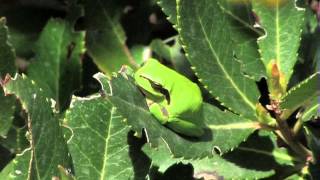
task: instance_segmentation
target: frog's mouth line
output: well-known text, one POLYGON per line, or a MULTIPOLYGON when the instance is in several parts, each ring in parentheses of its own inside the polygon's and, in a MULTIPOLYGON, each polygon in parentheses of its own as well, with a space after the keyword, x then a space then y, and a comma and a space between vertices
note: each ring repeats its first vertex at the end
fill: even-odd
POLYGON ((156 83, 152 81, 146 77, 140 76, 148 80, 151 85, 152 88, 156 91, 161 93, 166 99, 169 106, 170 103, 170 99, 171 101, 169 91, 161 86, 161 85, 156 83))

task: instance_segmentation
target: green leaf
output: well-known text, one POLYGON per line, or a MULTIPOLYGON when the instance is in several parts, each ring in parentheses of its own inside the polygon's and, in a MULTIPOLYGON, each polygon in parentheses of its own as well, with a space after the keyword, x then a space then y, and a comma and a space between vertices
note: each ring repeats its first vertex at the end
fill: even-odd
POLYGON ((293 112, 298 108, 300 107, 309 105, 313 99, 317 99, 320 95, 319 83, 320 81, 320 74, 319 72, 314 74, 294 87, 290 89, 286 95, 282 98, 282 101, 280 105, 282 109, 286 110, 292 113, 293 112))
POLYGON ((229 15, 226 15, 220 7, 217 1, 211 1, 207 0, 200 3, 194 0, 180 0, 178 4, 178 28, 180 36, 182 40, 182 44, 186 52, 187 57, 191 63, 199 79, 205 86, 213 96, 214 96, 225 106, 229 108, 233 111, 246 117, 254 119, 255 117, 255 105, 258 101, 258 91, 255 82, 243 76, 240 63, 235 60, 233 54, 235 46, 234 42, 232 40, 232 34, 229 15))
POLYGON ((130 129, 123 121, 123 118, 118 113, 115 107, 114 107, 102 97, 94 96, 89 98, 81 98, 75 97, 72 102, 71 108, 67 111, 64 123, 73 133, 71 139, 68 140, 68 146, 74 163, 75 175, 76 179, 129 179, 134 176, 134 168, 129 155, 129 146, 127 142, 127 135, 130 129))
POLYGON ((29 175, 31 179, 50 179, 54 176, 59 176, 58 165, 62 165, 62 166, 70 169, 70 157, 68 154, 67 146, 62 135, 62 131, 57 118, 54 114, 52 109, 50 100, 46 97, 46 93, 37 86, 34 81, 31 80, 25 76, 16 75, 14 79, 9 80, 4 86, 5 93, 9 94, 13 94, 20 100, 22 107, 28 114, 28 131, 30 142, 32 155, 30 160, 29 175))
POLYGON ((127 76, 118 74, 117 77, 113 77, 109 83, 105 75, 99 73, 94 76, 100 82, 103 90, 109 94, 108 99, 117 109, 123 118, 125 118, 134 131, 141 135, 141 130, 145 129, 146 134, 148 141, 156 147, 159 142, 164 141, 170 149, 173 155, 177 157, 194 158, 214 155, 216 150, 219 153, 224 153, 235 147, 249 136, 255 129, 259 128, 259 123, 251 121, 236 115, 228 111, 224 112, 211 105, 204 103, 201 112, 195 116, 206 124, 205 135, 197 139, 189 139, 179 135, 159 123, 159 122, 156 118, 152 116, 148 109, 145 99, 133 82, 132 78, 127 76))
POLYGON ((320 117, 320 106, 319 101, 320 103, 320 97, 316 97, 316 99, 315 97, 307 108, 306 106, 306 110, 303 112, 302 119, 304 122, 320 117))
POLYGON ((145 61, 150 58, 151 54, 150 48, 147 46, 140 45, 136 45, 134 46, 130 49, 130 51, 131 53, 134 58, 135 62, 140 65, 145 61))
POLYGON ((6 26, 6 22, 5 18, 0 18, 0 65, 1 63, 0 70, 0 78, 3 79, 6 75, 8 73, 12 75, 13 74, 16 72, 15 64, 15 54, 13 49, 8 39, 8 27, 6 26))
POLYGON ((158 167, 160 172, 164 172, 170 166, 177 163, 192 164, 194 169, 194 176, 198 178, 205 177, 219 177, 223 179, 255 179, 259 178, 268 177, 274 173, 273 170, 261 171, 252 169, 248 169, 240 166, 225 159, 219 156, 215 156, 210 158, 199 159, 193 160, 186 160, 182 158, 173 158, 169 149, 168 148, 166 143, 162 141, 159 144, 157 149, 153 149, 147 144, 143 147, 143 151, 152 159, 152 165, 158 167))
POLYGON ((125 43, 126 37, 120 23, 120 16, 119 12, 122 12, 121 2, 109 0, 104 1, 100 0, 85 0, 85 21, 87 28, 86 41, 86 45, 89 54, 100 69, 105 73, 111 75, 112 72, 116 72, 120 69, 122 65, 126 64, 134 68, 138 67, 135 62, 128 48, 125 43))
POLYGON ((267 131, 258 131, 258 132, 249 137, 246 142, 243 142, 238 148, 233 151, 229 153, 222 156, 229 161, 239 165, 239 166, 249 168, 249 169, 266 170, 280 169, 286 166, 291 167, 295 165, 299 160, 292 156, 290 151, 284 147, 278 147, 277 136, 271 132, 267 131))
MULTIPOLYGON (((252 20, 250 18, 251 14, 251 8, 247 3, 241 6, 232 4, 233 3, 222 2, 221 6, 224 13, 230 16, 230 20, 232 27, 232 37, 231 37, 236 45, 235 48, 235 52, 241 63, 241 68, 242 72, 254 79, 258 81, 261 77, 265 77, 265 69, 259 55, 258 48, 256 40, 258 34, 262 33, 258 31, 250 24, 252 20)), ((158 4, 162 7, 162 9, 167 16, 169 21, 175 25, 177 25, 176 0, 158 0, 158 4)))
POLYGON ((309 171, 313 178, 314 179, 319 179, 320 177, 320 170, 319 172, 320 164, 320 158, 319 160, 320 154, 320 139, 319 141, 320 136, 319 129, 315 128, 311 126, 305 126, 304 129, 305 136, 307 137, 307 143, 313 154, 314 162, 309 164, 309 171))
MULTIPOLYGON (((9 42, 8 27, 6 26, 6 22, 5 18, 0 18, 0 86, 3 78, 4 80, 7 73, 12 74, 14 74, 16 70, 15 65, 15 53, 10 43, 9 42)), ((15 108, 15 101, 14 97, 5 97, 2 88, 0 88, 0 136, 4 137, 8 132, 11 126, 13 120, 13 116, 15 108)))
MULTIPOLYGON (((302 25, 304 24, 305 11, 300 8, 296 7, 296 1, 291 0, 289 1, 275 1, 273 5, 267 5, 265 1, 252 1, 253 6, 253 10, 256 14, 258 16, 259 22, 265 31, 265 35, 261 36, 258 41, 260 49, 261 58, 266 68, 274 59, 279 69, 284 75, 285 79, 285 86, 286 86, 290 78, 295 64, 297 59, 297 52, 299 47, 300 37, 302 29, 302 25)), ((270 76, 272 74, 267 74, 270 76)))
POLYGON ((0 172, 0 179, 8 179, 21 180, 25 180, 30 178, 29 168, 30 164, 31 154, 32 154, 30 149, 26 149, 22 154, 17 154, 15 158, 0 172))
POLYGON ((0 144, 11 152, 11 153, 16 154, 20 154, 24 150, 30 146, 29 142, 26 137, 27 129, 28 128, 24 127, 20 128, 13 125, 4 138, 0 138, 0 144))
POLYGON ((178 36, 173 36, 163 41, 159 39, 155 39, 151 42, 150 47, 153 52, 157 55, 155 59, 162 59, 164 58, 166 62, 167 63, 171 64, 173 68, 174 69, 181 74, 189 78, 189 79, 193 79, 194 75, 191 69, 190 65, 185 56, 182 52, 182 48, 179 42, 178 36), (169 43, 173 43, 172 46, 168 45, 169 43))
MULTIPOLYGON (((222 9, 226 14, 230 16, 230 19, 233 29, 231 38, 235 41, 236 46, 235 47, 236 54, 240 61, 242 66, 241 67, 242 72, 258 81, 261 77, 265 77, 265 69, 259 55, 258 48, 256 40, 257 34, 261 34, 261 32, 257 31, 251 24, 252 19, 250 19, 251 15, 251 8, 249 4, 237 5, 230 3, 224 2, 220 2, 222 9)), ((162 7, 163 12, 168 16, 168 19, 172 24, 177 25, 176 0, 158 0, 159 7, 162 7)))
POLYGON ((34 63, 29 66, 28 73, 30 78, 36 82, 38 86, 42 88, 47 93, 47 97, 54 99, 57 103, 57 110, 63 110, 69 103, 71 94, 80 87, 81 57, 84 52, 84 32, 74 32, 72 25, 70 23, 60 19, 50 19, 41 34, 35 49, 36 54, 34 63))
POLYGON ((176 4, 176 0, 157 0, 157 4, 161 7, 163 12, 168 16, 167 18, 172 24, 176 25, 177 23, 177 19, 176 4))
POLYGON ((235 53, 237 58, 241 63, 241 71, 245 74, 257 81, 266 76, 264 65, 260 59, 260 55, 258 51, 258 46, 256 41, 258 36, 262 34, 262 33, 253 27, 254 21, 252 15, 252 11, 251 7, 249 3, 239 4, 231 3, 226 1, 222 2, 220 0, 220 4, 224 13, 230 16, 231 28, 232 33, 231 37, 236 45, 235 46, 235 53))
POLYGON ((0 135, 1 137, 5 137, 7 134, 12 124, 14 118, 15 104, 15 98, 11 96, 4 96, 3 90, 1 88, 0 91, 0 135))

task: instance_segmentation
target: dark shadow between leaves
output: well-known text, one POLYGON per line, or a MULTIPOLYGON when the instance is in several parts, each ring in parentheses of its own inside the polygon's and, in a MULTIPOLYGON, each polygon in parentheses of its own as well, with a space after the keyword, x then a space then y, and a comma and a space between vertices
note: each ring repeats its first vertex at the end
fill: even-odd
POLYGON ((193 168, 191 164, 187 164, 179 163, 171 166, 163 173, 162 173, 158 171, 158 167, 154 166, 150 169, 150 178, 154 180, 169 180, 173 179, 178 180, 194 180, 193 173, 194 173, 193 168))
POLYGON ((273 143, 268 136, 260 136, 256 133, 255 133, 249 137, 247 141, 240 144, 239 148, 238 148, 231 152, 224 155, 223 154, 223 158, 240 166, 244 168, 257 170, 260 171, 267 171, 276 169, 279 166, 273 156, 270 156, 265 154, 257 153, 259 151, 271 152, 275 148, 273 143), (253 150, 257 150, 258 151, 253 151, 253 150))
POLYGON ((134 179, 138 180, 139 179, 145 179, 145 178, 149 172, 149 169, 151 165, 151 159, 141 150, 143 145, 146 143, 146 139, 144 133, 143 136, 141 138, 135 137, 133 131, 130 131, 127 135, 127 141, 129 145, 129 154, 134 171, 134 179))
POLYGON ((14 154, 10 153, 11 152, 7 149, 1 146, 0 147, 0 171, 14 158, 14 154))

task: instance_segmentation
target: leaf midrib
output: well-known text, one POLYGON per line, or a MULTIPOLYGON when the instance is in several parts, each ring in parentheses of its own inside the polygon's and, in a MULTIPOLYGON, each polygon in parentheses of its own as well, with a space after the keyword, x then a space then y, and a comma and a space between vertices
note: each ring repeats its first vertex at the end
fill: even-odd
POLYGON ((256 33, 260 36, 264 35, 263 34, 263 33, 259 31, 255 28, 243 20, 239 17, 234 14, 233 13, 232 11, 228 10, 221 5, 220 6, 220 7, 224 12, 237 21, 243 25, 248 28, 252 31, 256 33))
POLYGON ((130 52, 125 44, 122 43, 124 43, 124 39, 122 39, 120 34, 118 32, 116 28, 115 28, 116 26, 113 21, 110 17, 110 16, 104 7, 102 2, 100 1, 102 0, 98 0, 99 5, 102 7, 103 13, 111 27, 112 31, 116 36, 117 40, 120 42, 122 49, 124 53, 127 57, 129 62, 130 62, 131 65, 136 66, 137 66, 134 59, 133 58, 130 53, 130 52))
POLYGON ((107 166, 108 152, 108 148, 110 137, 111 128, 113 117, 114 112, 115 114, 115 107, 112 107, 110 111, 110 115, 108 127, 107 137, 105 146, 104 155, 102 170, 100 178, 100 180, 104 180, 107 173, 107 166))
POLYGON ((246 147, 238 147, 239 150, 253 152, 259 154, 268 155, 266 156, 274 157, 278 157, 276 158, 281 159, 287 161, 293 161, 292 157, 284 154, 280 154, 282 153, 276 151, 270 152, 257 149, 246 147))
POLYGON ((275 20, 276 26, 276 38, 275 36, 276 40, 276 61, 279 68, 279 70, 281 70, 281 66, 280 61, 281 63, 280 50, 281 50, 280 47, 280 32, 279 17, 279 3, 281 1, 276 2, 276 22, 275 20))
POLYGON ((212 54, 217 61, 217 63, 222 71, 225 75, 227 80, 228 80, 238 93, 249 106, 251 109, 255 110, 255 106, 253 104, 244 94, 235 83, 232 79, 231 77, 225 69, 221 63, 220 59, 218 55, 212 46, 208 37, 207 33, 206 33, 204 28, 203 23, 200 16, 199 15, 198 11, 196 9, 196 15, 199 21, 201 28, 201 32, 202 30, 204 37, 205 35, 205 39, 209 46, 210 50, 212 53, 212 54))
POLYGON ((223 130, 240 129, 258 129, 260 127, 260 123, 259 122, 255 122, 251 121, 253 122, 244 122, 236 123, 232 122, 234 123, 224 124, 207 124, 208 127, 213 130, 219 130, 217 129, 223 130))
POLYGON ((59 102, 60 98, 59 98, 60 96, 60 77, 61 79, 60 74, 61 76, 60 71, 60 67, 61 63, 60 65, 62 59, 61 54, 62 51, 60 50, 64 47, 61 47, 63 43, 63 38, 64 40, 63 36, 65 32, 66 28, 66 24, 63 24, 63 29, 59 39, 58 44, 59 45, 57 49, 57 58, 56 56, 57 60, 54 62, 58 62, 55 64, 57 65, 56 70, 57 68, 57 78, 55 82, 56 85, 55 100, 57 103, 57 109, 60 109, 60 100, 59 102))

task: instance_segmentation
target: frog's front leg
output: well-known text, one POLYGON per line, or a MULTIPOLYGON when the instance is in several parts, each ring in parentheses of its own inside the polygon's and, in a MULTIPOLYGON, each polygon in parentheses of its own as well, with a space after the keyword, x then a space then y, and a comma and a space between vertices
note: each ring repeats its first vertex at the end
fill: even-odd
POLYGON ((180 133, 187 136, 195 137, 199 137, 203 135, 204 133, 204 129, 195 124, 190 121, 185 120, 177 118, 170 118, 166 125, 170 128, 176 132, 180 133))
POLYGON ((153 104, 149 104, 149 109, 152 115, 153 115, 158 119, 161 124, 165 124, 169 121, 168 120, 169 115, 167 110, 163 105, 156 103, 151 103, 153 104))

